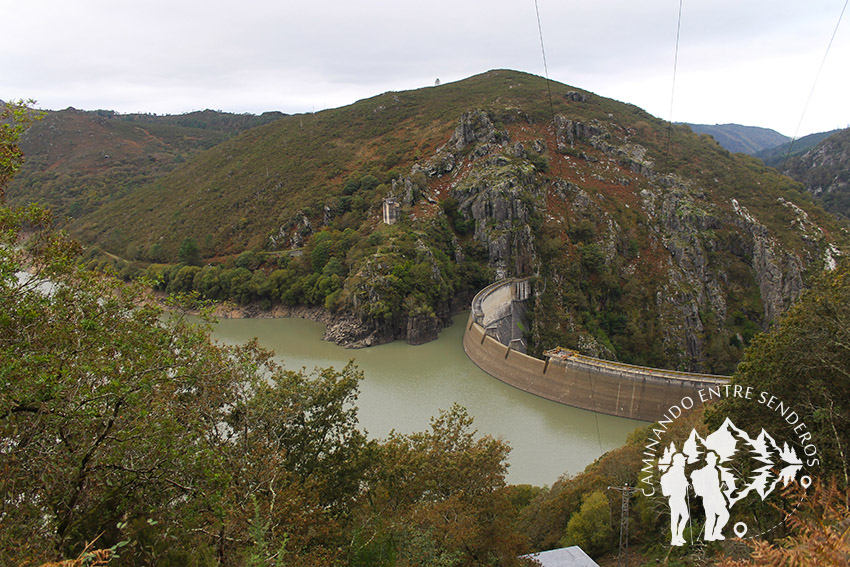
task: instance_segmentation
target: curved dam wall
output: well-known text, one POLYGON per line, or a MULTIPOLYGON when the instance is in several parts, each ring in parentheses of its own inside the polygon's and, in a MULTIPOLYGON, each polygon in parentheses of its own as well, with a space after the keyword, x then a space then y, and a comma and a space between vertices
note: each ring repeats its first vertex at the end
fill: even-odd
POLYGON ((554 357, 543 360, 525 354, 525 346, 522 342, 522 324, 526 301, 531 296, 529 279, 511 279, 494 283, 480 291, 473 300, 472 309, 463 338, 463 346, 469 358, 484 371, 507 384, 550 400, 588 410, 637 420, 656 421, 672 406, 678 404, 686 396, 694 397, 698 390, 728 383, 728 377, 689 373, 623 364, 575 354, 564 358, 554 357))

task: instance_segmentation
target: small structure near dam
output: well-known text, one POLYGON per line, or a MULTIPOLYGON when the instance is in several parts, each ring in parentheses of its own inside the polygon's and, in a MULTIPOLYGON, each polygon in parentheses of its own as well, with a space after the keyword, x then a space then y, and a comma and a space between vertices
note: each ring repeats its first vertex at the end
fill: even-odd
POLYGON ((531 290, 530 278, 502 280, 482 289, 472 301, 472 309, 463 338, 463 346, 469 358, 484 371, 509 385, 553 401, 592 411, 639 420, 654 421, 662 417, 667 410, 687 396, 693 396, 697 390, 728 383, 729 377, 675 371, 630 365, 584 356, 575 351, 557 348, 545 352, 546 361, 527 355, 522 336, 524 315, 531 290))

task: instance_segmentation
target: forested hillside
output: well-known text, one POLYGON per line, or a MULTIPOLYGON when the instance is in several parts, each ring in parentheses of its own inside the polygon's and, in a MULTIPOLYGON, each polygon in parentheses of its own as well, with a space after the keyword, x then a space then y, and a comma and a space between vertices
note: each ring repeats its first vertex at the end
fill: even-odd
POLYGON ((782 169, 788 159, 793 158, 800 157, 821 142, 840 131, 834 129, 833 131, 811 134, 795 140, 758 152, 755 156, 762 160, 765 164, 778 169, 782 169))
POLYGON ((788 137, 770 129, 734 124, 717 124, 713 125, 701 124, 687 124, 695 133, 711 135, 719 144, 731 152, 755 155, 790 141, 788 137))
POLYGON ((111 111, 83 111, 70 108, 64 110, 47 112, 22 137, 20 145, 27 158, 20 175, 14 180, 9 189, 9 202, 21 204, 29 200, 36 200, 50 206, 58 218, 78 218, 94 211, 107 202, 126 195, 177 167, 200 151, 211 147, 245 130, 281 117, 281 113, 268 113, 261 116, 228 114, 209 110, 174 116, 160 116, 144 114, 119 115, 111 111))
MULTIPOLYGON (((109 264, 128 277, 146 272, 166 291, 197 291, 211 300, 228 298, 268 308, 278 305, 307 306, 330 313, 328 338, 357 347, 401 338, 414 343, 431 339, 479 288, 498 277, 535 275, 535 301, 527 331, 528 349, 535 354, 558 344, 594 355, 636 363, 713 372, 731 372, 749 340, 792 303, 805 285, 807 274, 833 262, 848 237, 836 221, 801 195, 799 185, 747 156, 731 154, 710 138, 661 121, 638 108, 524 73, 499 70, 437 87, 380 95, 342 108, 283 118, 251 129, 207 149, 143 185, 120 191, 66 225, 89 249, 93 265, 109 264), (400 204, 401 220, 392 226, 381 223, 382 204, 390 196, 400 204)), ((9 197, 18 203, 28 199, 41 170, 24 175, 9 197)))
POLYGON ((803 184, 808 192, 827 210, 846 219, 850 219, 850 128, 835 132, 804 154, 787 161, 786 173, 803 184))

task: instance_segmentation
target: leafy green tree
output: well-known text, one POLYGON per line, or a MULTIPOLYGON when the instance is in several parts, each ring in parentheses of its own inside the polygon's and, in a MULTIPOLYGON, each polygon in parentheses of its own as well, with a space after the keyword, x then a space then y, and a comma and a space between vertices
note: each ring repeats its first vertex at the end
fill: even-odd
POLYGON ((222 292, 220 277, 222 270, 220 267, 205 266, 195 276, 193 282, 193 289, 199 293, 202 297, 212 300, 225 299, 222 292))
POLYGON ((241 253, 236 259, 234 264, 238 267, 245 268, 251 270, 255 270, 260 264, 260 259, 256 252, 251 250, 241 253))
POLYGON ((189 324, 179 310, 166 313, 145 297, 143 288, 85 270, 77 262, 79 247, 60 234, 50 232, 51 216, 35 206, 24 210, 0 209, 0 433, 3 466, 0 482, 0 564, 19 565, 78 555, 91 540, 106 548, 125 542, 120 565, 241 565, 246 556, 277 561, 283 549, 289 563, 318 566, 337 562, 346 544, 343 517, 360 490, 365 440, 356 426, 355 401, 360 374, 351 365, 339 372, 327 368, 314 375, 283 371, 256 342, 232 348, 214 344, 206 327, 189 324), (33 235, 24 243, 20 238, 23 225, 33 235))
POLYGON ((338 373, 332 368, 318 370, 312 375, 280 369, 267 381, 258 385, 252 396, 235 407, 229 422, 237 439, 243 435, 249 435, 267 451, 282 454, 282 467, 303 482, 308 482, 320 493, 322 505, 338 511, 344 510, 358 492, 360 479, 365 466, 363 450, 367 443, 364 434, 357 428, 356 401, 362 374, 350 363, 338 373))
POLYGON ((344 277, 347 275, 345 267, 341 261, 336 257, 336 256, 332 256, 328 261, 323 268, 322 273, 325 276, 329 276, 336 275, 340 277, 344 277))
POLYGON ((35 101, 18 100, 5 103, 0 108, 0 204, 5 203, 5 188, 23 164, 23 154, 18 145, 19 138, 26 130, 34 120, 40 119, 41 115, 32 111, 30 107, 35 101))
MULTIPOLYGON (((733 377, 733 383, 752 388, 755 393, 766 392, 792 406, 806 426, 788 440, 801 456, 819 467, 819 473, 837 477, 843 489, 850 485, 850 358, 850 263, 845 259, 834 270, 822 273, 788 312, 782 316, 771 330, 755 338, 733 377)), ((716 429, 727 416, 738 426, 749 431, 758 431, 760 426, 773 432, 778 415, 774 406, 732 397, 721 400, 708 413, 709 424, 716 429)))
POLYGON ((359 182, 359 189, 366 192, 374 190, 380 184, 380 180, 371 174, 367 174, 362 177, 359 182))
POLYGON ((323 231, 315 235, 313 238, 314 247, 310 253, 312 272, 321 273, 325 265, 329 261, 332 251, 332 236, 327 232, 323 231))
POLYGON ((166 289, 170 293, 188 293, 194 290, 194 282, 197 275, 201 270, 198 266, 187 265, 180 268, 169 282, 166 289))
POLYGON ((4 468, 0 502, 1 550, 25 550, 34 557, 47 557, 54 553, 75 555, 84 543, 104 532, 101 542, 108 546, 120 538, 116 526, 124 517, 142 518, 171 513, 174 498, 196 497, 198 471, 215 466, 200 449, 227 411, 227 402, 258 356, 256 349, 228 352, 214 347, 203 330, 188 326, 180 316, 163 319, 161 309, 139 302, 141 289, 79 268, 75 262, 76 245, 44 230, 51 223, 50 214, 33 207, 24 211, 1 210, 0 219, 4 241, 0 247, 0 360, 0 436, 4 441, 4 468), (32 262, 14 248, 22 224, 41 229, 27 243, 32 262), (26 277, 17 276, 27 265, 36 272, 26 277))
POLYGON ((162 246, 160 243, 154 243, 150 248, 148 252, 148 259, 154 262, 163 262, 166 260, 166 256, 162 246))
POLYGON ((387 441, 377 448, 377 465, 366 478, 366 489, 358 513, 361 537, 380 542, 393 540, 400 555, 399 565, 515 565, 521 544, 510 522, 514 512, 505 483, 506 458, 510 448, 503 442, 486 436, 479 439, 471 428, 472 420, 463 408, 456 405, 432 420, 430 431, 408 435, 392 433, 387 441), (424 557, 432 558, 430 563, 421 563, 424 557))
POLYGON ((192 266, 200 266, 200 252, 196 242, 192 237, 187 237, 181 244, 178 253, 179 261, 184 264, 192 266))
POLYGON ((595 556, 607 550, 612 542, 613 529, 611 523, 611 511, 607 496, 598 490, 588 494, 583 500, 580 510, 569 519, 564 540, 565 546, 577 545, 589 554, 595 556))

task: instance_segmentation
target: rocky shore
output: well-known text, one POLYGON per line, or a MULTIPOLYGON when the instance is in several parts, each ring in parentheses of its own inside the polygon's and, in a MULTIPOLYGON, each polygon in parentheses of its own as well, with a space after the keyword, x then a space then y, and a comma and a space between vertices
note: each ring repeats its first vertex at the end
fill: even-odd
POLYGON ((443 317, 415 316, 408 317, 397 325, 391 325, 376 327, 359 320, 356 316, 348 313, 333 313, 321 307, 277 305, 270 309, 265 309, 256 303, 241 305, 227 302, 218 305, 212 312, 215 317, 226 319, 256 318, 261 319, 288 318, 300 318, 323 323, 326 327, 323 339, 347 348, 362 348, 384 344, 397 340, 403 340, 412 345, 423 344, 437 339, 439 331, 451 324, 453 316, 461 311, 468 302, 459 302, 454 309, 447 310, 443 317))

